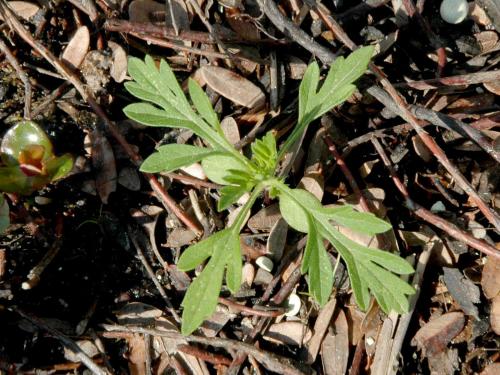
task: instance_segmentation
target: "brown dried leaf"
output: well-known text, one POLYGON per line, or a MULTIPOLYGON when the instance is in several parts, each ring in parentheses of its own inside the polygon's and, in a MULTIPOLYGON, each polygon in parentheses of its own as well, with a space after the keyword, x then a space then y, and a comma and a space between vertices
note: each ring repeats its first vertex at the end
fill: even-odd
POLYGON ((237 104, 250 108, 259 107, 265 103, 265 96, 260 88, 247 79, 237 74, 230 70, 224 68, 213 66, 203 66, 201 69, 201 74, 205 82, 216 92, 237 104))
POLYGON ((495 258, 491 257, 487 257, 487 260, 482 272, 481 285, 486 298, 491 299, 495 298, 500 292, 500 261, 495 258))
POLYGON ((121 83, 126 77, 128 66, 128 61, 127 54, 122 46, 117 43, 108 40, 108 46, 112 51, 112 57, 113 61, 112 65, 110 69, 110 75, 117 83, 121 83))
POLYGON ((430 162, 433 158, 434 156, 432 152, 425 145, 420 137, 416 135, 412 137, 412 141, 413 147, 416 153, 420 158, 426 162, 430 162))
MULTIPOLYGON (((41 9, 38 5, 31 3, 23 1, 9 1, 8 3, 13 12, 19 17, 27 21, 37 13, 41 9)), ((4 22, 3 17, 0 16, 0 20, 4 22)))
MULTIPOLYGON (((93 358, 95 356, 99 354, 99 350, 93 342, 89 340, 81 340, 76 342, 76 343, 79 347, 89 358, 93 358)), ((78 356, 71 350, 66 347, 64 347, 64 355, 65 359, 71 362, 76 362, 74 363, 80 362, 80 360, 78 356)))
POLYGON ((103 203, 107 204, 109 195, 113 192, 116 191, 117 179, 116 165, 113 151, 111 145, 102 132, 101 132, 96 129, 87 134, 90 140, 91 150, 91 157, 93 168, 95 173, 96 187, 98 193, 103 203))
POLYGON ((80 26, 77 30, 73 36, 64 50, 61 59, 72 68, 75 69, 79 67, 83 61, 89 49, 90 41, 90 34, 88 28, 85 26, 80 26))
POLYGON ((226 20, 231 28, 243 39, 250 41, 255 42, 260 40, 260 32, 253 22, 250 22, 248 17, 243 18, 240 14, 234 14, 226 9, 226 20))
POLYGON ((127 356, 129 361, 128 364, 129 370, 131 375, 141 375, 146 373, 146 344, 143 336, 138 334, 132 334, 134 335, 128 338, 127 339, 129 349, 127 356))
POLYGON ((135 0, 130 3, 128 10, 129 18, 130 22, 150 22, 154 21, 153 14, 164 13, 166 9, 164 4, 150 0, 135 0))
POLYGON ((463 313, 459 312, 451 312, 443 315, 430 321, 420 328, 412 340, 412 345, 417 346, 422 351, 423 355, 432 357, 445 350, 450 341, 462 331, 465 323, 465 318, 463 313))
POLYGON ((279 219, 282 218, 279 208, 278 204, 273 204, 260 210, 254 215, 249 219, 247 224, 250 229, 255 232, 261 231, 265 232, 269 232, 279 219))
POLYGON ((286 239, 288 231, 288 225, 286 221, 281 218, 275 224, 272 228, 270 232, 268 240, 266 246, 266 251, 273 260, 277 261, 281 260, 286 242, 286 239))
POLYGON ((500 362, 496 362, 498 363, 493 363, 486 366, 484 370, 479 374, 481 375, 495 375, 500 374, 500 362))
POLYGON ((333 326, 333 330, 327 333, 323 341, 321 348, 321 358, 325 375, 341 375, 346 374, 349 357, 349 328, 345 313, 340 309, 333 326))
POLYGON ((312 333, 308 326, 303 323, 299 321, 287 321, 284 322, 272 324, 264 335, 263 338, 268 341, 273 342, 278 344, 287 345, 301 346, 309 341, 312 337, 312 333))
POLYGON ((321 344, 329 326, 336 306, 336 299, 331 299, 320 311, 316 320, 313 331, 314 333, 311 339, 307 344, 305 350, 306 363, 311 364, 315 362, 321 344))
POLYGON ((183 30, 189 30, 190 24, 188 13, 185 1, 181 0, 166 0, 166 13, 165 18, 166 24, 174 29, 177 35, 183 30))
POLYGON ((493 331, 498 335, 500 335, 500 295, 498 295, 492 300, 491 304, 490 317, 490 323, 493 331))
POLYGON ((496 81, 491 81, 493 82, 485 82, 483 85, 487 90, 494 94, 498 96, 500 96, 500 82, 496 81))
POLYGON ((444 273, 443 280, 451 295, 457 302, 465 313, 479 319, 477 307, 474 305, 480 302, 480 292, 478 287, 471 281, 464 276, 461 271, 455 268, 443 267, 444 273))
POLYGON ((141 181, 137 169, 132 167, 125 167, 120 170, 118 178, 118 183, 123 186, 129 190, 134 191, 139 191, 141 186, 141 181))
POLYGON ((498 39, 498 34, 494 31, 483 31, 474 35, 480 47, 481 51, 481 53, 485 53, 489 52, 493 50, 497 47, 499 38, 498 39))
POLYGON ((234 118, 230 116, 223 118, 220 125, 225 136, 229 141, 233 145, 239 142, 240 140, 240 134, 238 125, 234 118))

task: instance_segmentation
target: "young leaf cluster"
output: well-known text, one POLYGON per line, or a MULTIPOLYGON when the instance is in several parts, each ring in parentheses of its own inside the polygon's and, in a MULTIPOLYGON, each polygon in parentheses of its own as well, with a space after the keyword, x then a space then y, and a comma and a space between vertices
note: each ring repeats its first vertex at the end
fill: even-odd
POLYGON ((207 96, 195 80, 189 80, 188 88, 190 101, 184 94, 168 64, 161 61, 158 69, 152 58, 147 56, 144 61, 134 58, 129 59, 129 73, 134 81, 126 83, 127 90, 142 101, 127 106, 124 110, 127 116, 145 125, 188 129, 207 142, 209 148, 183 144, 169 144, 161 146, 143 162, 141 170, 147 172, 171 171, 200 161, 208 178, 221 185, 218 210, 226 209, 248 192, 249 197, 231 226, 191 246, 182 253, 177 266, 180 270, 189 271, 204 263, 204 269, 194 280, 188 290, 182 303, 183 311, 182 334, 191 334, 215 310, 224 279, 228 289, 234 293, 240 288, 242 265, 239 234, 254 203, 261 193, 267 189, 278 199, 281 213, 291 227, 308 235, 301 271, 307 273, 310 293, 322 306, 328 301, 333 287, 333 269, 323 240, 328 241, 338 252, 347 266, 354 295, 360 307, 366 309, 373 294, 383 311, 405 312, 408 308, 407 296, 415 291, 397 276, 412 273, 412 267, 399 256, 380 250, 365 247, 344 236, 335 227, 339 225, 370 235, 391 230, 389 224, 369 213, 356 212, 351 206, 324 207, 316 197, 304 190, 290 188, 276 176, 276 167, 285 154, 311 122, 348 98, 355 89, 354 83, 365 71, 373 52, 372 47, 363 47, 345 58, 338 58, 332 65, 319 90, 320 75, 319 66, 315 63, 310 64, 300 85, 298 124, 278 152, 275 138, 271 132, 251 144, 251 159, 246 158, 232 146, 223 134, 218 118, 207 96))

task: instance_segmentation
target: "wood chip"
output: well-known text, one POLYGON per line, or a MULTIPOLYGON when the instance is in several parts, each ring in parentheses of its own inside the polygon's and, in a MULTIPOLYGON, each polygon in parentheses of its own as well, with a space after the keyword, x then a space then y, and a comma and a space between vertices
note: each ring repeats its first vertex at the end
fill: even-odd
POLYGON ((90 41, 90 34, 88 28, 85 26, 81 26, 75 33, 64 50, 60 60, 62 60, 73 69, 77 69, 83 61, 89 49, 90 41))
MULTIPOLYGON (((81 350, 90 358, 92 358, 99 354, 99 350, 93 342, 89 340, 81 340, 76 342, 76 343, 81 350)), ((65 359, 71 362, 76 362, 74 363, 80 362, 80 358, 71 350, 66 347, 64 347, 64 355, 65 359)))
POLYGON ((224 68, 213 66, 203 66, 201 69, 201 74, 205 82, 216 92, 237 104, 243 106, 250 108, 259 107, 265 103, 265 96, 260 88, 247 79, 232 71, 224 68))
POLYGON ((420 328, 412 340, 412 345, 417 346, 422 352, 424 356, 434 356, 446 349, 448 344, 462 331, 465 323, 465 318, 463 313, 459 312, 451 312, 443 315, 430 321, 420 328))
POLYGON ((495 298, 500 292, 500 261, 495 258, 491 257, 487 257, 487 260, 482 272, 481 284, 483 292, 487 299, 491 299, 495 298))

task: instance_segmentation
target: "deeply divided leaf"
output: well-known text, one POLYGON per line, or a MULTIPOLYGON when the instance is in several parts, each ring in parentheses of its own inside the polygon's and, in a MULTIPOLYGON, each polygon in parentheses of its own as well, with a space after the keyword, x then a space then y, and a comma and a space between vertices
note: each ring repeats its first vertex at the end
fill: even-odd
POLYGON ((140 171, 152 173, 163 172, 170 172, 185 166, 187 166, 197 162, 208 156, 216 154, 216 152, 211 149, 198 147, 184 144, 170 144, 158 147, 158 151, 152 154, 145 160, 141 166, 140 171))
POLYGON ((241 282, 241 259, 239 239, 238 233, 233 230, 225 229, 200 242, 188 248, 181 257, 178 263, 178 268, 182 270, 189 270, 194 268, 210 256, 212 256, 202 272, 193 282, 189 288, 182 303, 184 309, 182 319, 182 333, 186 335, 191 333, 200 326, 202 322, 212 314, 215 310, 222 285, 223 276, 227 264, 227 282, 229 287, 233 292, 238 290, 241 282))

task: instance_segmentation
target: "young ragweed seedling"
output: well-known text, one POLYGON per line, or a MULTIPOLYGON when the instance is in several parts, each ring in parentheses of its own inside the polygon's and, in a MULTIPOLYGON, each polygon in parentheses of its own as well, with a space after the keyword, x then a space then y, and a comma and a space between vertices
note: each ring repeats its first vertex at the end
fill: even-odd
POLYGON ((278 152, 274 136, 270 133, 251 144, 252 158, 248 159, 235 149, 224 136, 217 116, 207 96, 195 81, 189 80, 190 103, 184 94, 168 64, 162 60, 158 69, 151 57, 147 56, 144 61, 134 58, 129 59, 129 73, 134 81, 126 83, 126 90, 144 102, 129 104, 123 111, 130 118, 148 126, 188 128, 209 144, 210 148, 181 144, 169 144, 162 146, 145 160, 141 167, 144 172, 172 171, 199 161, 209 179, 223 186, 217 209, 222 210, 234 203, 245 193, 251 194, 231 226, 191 246, 184 251, 177 265, 181 270, 188 271, 209 259, 200 275, 193 281, 183 300, 182 333, 188 335, 199 327, 215 310, 224 277, 229 290, 234 293, 240 288, 242 265, 239 236, 251 207, 262 192, 267 189, 273 198, 278 198, 281 214, 291 227, 308 235, 301 271, 307 273, 310 293, 322 306, 328 301, 333 287, 333 270, 322 239, 327 239, 339 253, 347 266, 355 298, 360 308, 364 310, 368 307, 371 293, 384 311, 406 312, 408 308, 407 296, 414 293, 414 289, 395 274, 411 274, 414 270, 405 260, 394 254, 360 245, 337 231, 332 222, 371 235, 391 230, 391 225, 369 213, 356 212, 351 206, 323 207, 320 201, 306 190, 289 188, 276 174, 277 165, 306 129, 310 123, 350 97, 356 88, 353 83, 365 72, 373 52, 373 47, 362 47, 345 58, 336 58, 319 90, 320 70, 316 63, 310 64, 300 85, 298 124, 278 152))

